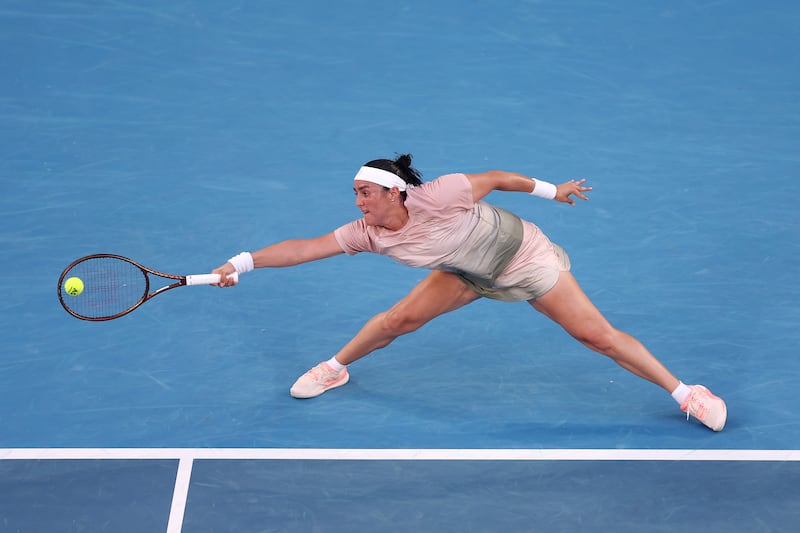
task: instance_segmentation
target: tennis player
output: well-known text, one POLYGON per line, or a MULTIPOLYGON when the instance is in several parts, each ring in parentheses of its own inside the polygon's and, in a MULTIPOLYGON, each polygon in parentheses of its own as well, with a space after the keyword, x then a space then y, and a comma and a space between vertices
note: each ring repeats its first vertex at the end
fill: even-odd
POLYGON ((357 205, 363 217, 317 238, 282 241, 254 252, 242 252, 212 272, 221 275, 220 287, 236 284, 226 276, 236 271, 241 274, 262 267, 286 267, 346 253, 370 252, 388 256, 403 264, 432 270, 422 281, 390 309, 375 316, 333 357, 318 364, 297 380, 289 391, 295 398, 311 398, 349 382, 348 365, 438 317, 483 297, 506 301, 527 301, 532 307, 560 325, 565 331, 589 348, 614 360, 621 367, 669 392, 682 410, 716 432, 723 429, 726 419, 726 403, 702 385, 684 385, 635 338, 613 327, 585 294, 570 271, 570 261, 565 251, 551 241, 536 225, 481 199, 494 190, 527 193, 543 198, 574 205, 576 198, 587 201, 585 180, 572 180, 558 185, 506 171, 491 171, 477 174, 449 173, 423 185, 420 174, 411 164, 413 159, 408 153, 393 160, 377 159, 363 165, 353 179, 357 205))

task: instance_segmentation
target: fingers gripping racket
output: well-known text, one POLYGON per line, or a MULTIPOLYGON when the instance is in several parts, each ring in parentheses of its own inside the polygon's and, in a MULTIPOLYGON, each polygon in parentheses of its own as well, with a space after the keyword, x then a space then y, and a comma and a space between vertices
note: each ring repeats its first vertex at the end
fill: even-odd
MULTIPOLYGON (((220 276, 216 274, 189 275, 185 276, 169 274, 153 270, 125 257, 112 254, 94 254, 76 260, 63 271, 58 282, 58 293, 59 301, 68 313, 77 318, 90 321, 107 321, 126 315, 157 295, 177 287, 191 285, 206 285, 219 283, 220 276), (171 283, 151 291, 152 282, 161 277, 171 283)), ((233 273, 229 277, 238 280, 238 273, 233 273)))

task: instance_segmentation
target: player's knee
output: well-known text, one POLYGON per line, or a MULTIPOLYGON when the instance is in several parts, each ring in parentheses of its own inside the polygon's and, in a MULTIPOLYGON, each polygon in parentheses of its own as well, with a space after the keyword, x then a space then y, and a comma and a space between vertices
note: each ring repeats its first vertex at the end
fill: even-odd
POLYGON ((613 353, 617 344, 617 331, 610 327, 589 327, 573 333, 574 337, 589 348, 604 355, 609 355, 613 353))
POLYGON ((412 332, 420 328, 426 322, 402 307, 395 307, 386 312, 383 319, 383 327, 388 333, 394 336, 398 336, 412 332))

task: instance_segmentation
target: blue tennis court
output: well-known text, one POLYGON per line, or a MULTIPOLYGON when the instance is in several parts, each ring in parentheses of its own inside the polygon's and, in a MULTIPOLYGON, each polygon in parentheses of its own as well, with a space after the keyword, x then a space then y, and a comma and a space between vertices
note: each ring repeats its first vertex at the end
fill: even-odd
POLYGON ((210 2, 4 0, 0 5, 0 144, 3 352, 0 368, 0 532, 390 532, 677 531, 793 531, 800 518, 799 330, 800 219, 795 202, 800 171, 800 8, 794 2, 588 2, 543 0, 524 2, 210 2), (446 173, 507 169, 558 182, 585 177, 595 190, 575 208, 519 194, 495 193, 488 200, 534 222, 570 253, 574 276, 614 325, 634 335, 686 383, 704 383, 728 402, 726 430, 716 434, 685 418, 669 395, 584 348, 528 305, 482 300, 441 318, 351 366, 351 383, 312 400, 293 400, 288 389, 298 376, 342 347, 370 317, 403 297, 427 273, 365 254, 246 274, 237 288, 190 287, 171 291, 121 319, 92 324, 68 316, 56 299, 58 275, 75 258, 94 253, 120 253, 164 273, 205 274, 235 254, 286 239, 318 236, 358 217, 351 188, 354 172, 366 161, 411 152, 426 181, 446 173))

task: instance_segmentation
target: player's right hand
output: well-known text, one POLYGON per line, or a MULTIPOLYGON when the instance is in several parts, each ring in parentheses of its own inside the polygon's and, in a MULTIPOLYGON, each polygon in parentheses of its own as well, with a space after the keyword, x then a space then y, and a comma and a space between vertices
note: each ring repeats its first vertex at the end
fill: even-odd
POLYGON ((216 274, 220 275, 220 282, 216 285, 219 287, 224 287, 235 286, 237 282, 235 279, 227 277, 236 272, 235 268, 233 266, 230 262, 226 262, 226 263, 217 268, 212 271, 212 274, 216 274))

